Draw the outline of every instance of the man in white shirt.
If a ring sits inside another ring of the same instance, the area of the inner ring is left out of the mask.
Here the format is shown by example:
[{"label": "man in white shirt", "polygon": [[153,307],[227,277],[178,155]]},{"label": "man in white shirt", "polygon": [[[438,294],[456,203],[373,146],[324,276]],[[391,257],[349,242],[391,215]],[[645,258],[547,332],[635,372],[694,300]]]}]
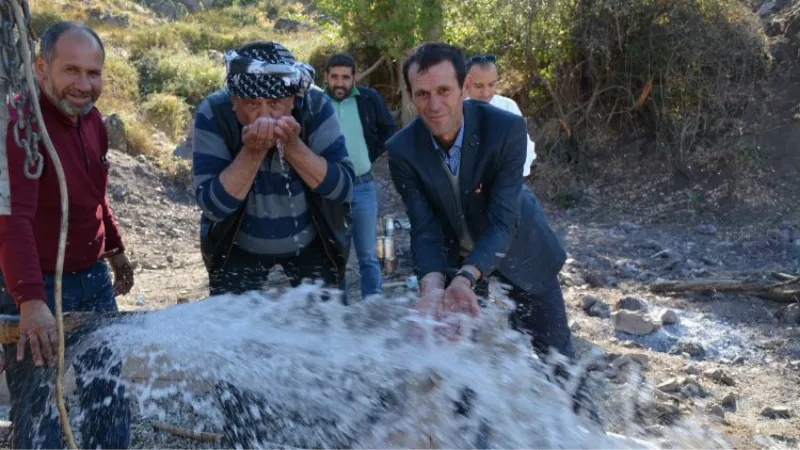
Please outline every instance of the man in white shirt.
[{"label": "man in white shirt", "polygon": [[[486,54],[487,55],[477,55],[469,59],[467,66],[466,90],[469,99],[486,102],[494,106],[517,115],[522,116],[521,110],[514,100],[496,93],[499,76],[495,56]],[[536,157],[535,152],[535,144],[528,135],[527,146],[527,154],[522,176],[527,177],[530,173],[532,165]]]}]

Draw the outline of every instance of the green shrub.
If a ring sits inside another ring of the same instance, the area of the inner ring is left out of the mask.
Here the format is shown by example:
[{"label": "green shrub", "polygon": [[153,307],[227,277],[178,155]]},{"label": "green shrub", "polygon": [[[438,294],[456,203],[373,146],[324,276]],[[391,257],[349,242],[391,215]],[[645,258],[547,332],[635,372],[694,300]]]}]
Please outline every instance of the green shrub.
[{"label": "green shrub", "polygon": [[136,63],[141,78],[140,93],[144,95],[159,92],[174,94],[184,99],[190,106],[195,107],[206,96],[222,86],[224,78],[224,65],[218,61],[212,61],[208,55],[194,55],[186,53],[175,53],[160,51],[154,51],[147,54]]},{"label": "green shrub", "polygon": [[41,35],[47,27],[66,19],[60,11],[49,9],[31,9],[30,27],[37,37]]},{"label": "green shrub", "polygon": [[[611,126],[622,139],[626,133],[646,134],[663,144],[662,148],[689,151],[698,144],[726,133],[750,99],[752,85],[765,74],[765,38],[757,17],[739,0],[463,0],[448,3],[445,33],[447,39],[464,47],[469,55],[479,52],[498,53],[503,77],[516,80],[512,92],[522,107],[542,122],[555,117],[564,124],[563,138],[578,142],[579,156],[585,156],[586,150],[604,146],[598,140]],[[617,142],[610,142],[606,147],[613,148]]]},{"label": "green shrub", "polygon": [[172,140],[176,141],[183,136],[190,118],[190,113],[188,105],[180,98],[171,94],[159,93],[155,93],[147,96],[141,106],[141,110],[148,122],[152,124],[158,129],[162,131]]},{"label": "green shrub", "polygon": [[103,71],[103,79],[104,83],[103,92],[98,102],[98,108],[105,114],[129,112],[134,109],[134,103],[138,95],[139,87],[139,74],[135,67],[124,57],[118,49],[112,47],[107,49],[107,53]]}]

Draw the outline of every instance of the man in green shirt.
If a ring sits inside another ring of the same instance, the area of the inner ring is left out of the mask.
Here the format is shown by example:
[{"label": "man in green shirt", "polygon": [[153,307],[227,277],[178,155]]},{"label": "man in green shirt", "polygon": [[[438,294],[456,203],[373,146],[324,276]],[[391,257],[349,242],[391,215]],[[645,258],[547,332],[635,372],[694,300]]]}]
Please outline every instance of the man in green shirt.
[{"label": "man in green shirt", "polygon": [[385,142],[395,133],[395,123],[384,101],[378,92],[368,87],[355,85],[355,60],[347,54],[336,54],[328,60],[325,71],[326,93],[331,99],[343,133],[347,150],[355,171],[352,206],[352,234],[360,268],[362,298],[381,293],[381,270],[376,251],[377,205],[377,198],[375,185],[372,179],[371,164],[386,151]]}]

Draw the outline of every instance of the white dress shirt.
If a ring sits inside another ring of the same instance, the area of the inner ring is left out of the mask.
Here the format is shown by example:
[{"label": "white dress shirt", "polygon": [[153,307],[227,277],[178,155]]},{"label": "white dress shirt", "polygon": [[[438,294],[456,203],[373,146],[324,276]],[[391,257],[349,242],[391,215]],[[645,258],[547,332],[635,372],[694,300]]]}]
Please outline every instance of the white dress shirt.
[{"label": "white dress shirt", "polygon": [[[514,100],[504,96],[495,94],[489,103],[494,106],[517,115],[524,117],[520,109]],[[523,170],[523,176],[526,177],[530,174],[531,169],[530,169],[536,157],[535,150],[535,143],[531,140],[529,135],[527,135],[527,152],[526,159]]]}]

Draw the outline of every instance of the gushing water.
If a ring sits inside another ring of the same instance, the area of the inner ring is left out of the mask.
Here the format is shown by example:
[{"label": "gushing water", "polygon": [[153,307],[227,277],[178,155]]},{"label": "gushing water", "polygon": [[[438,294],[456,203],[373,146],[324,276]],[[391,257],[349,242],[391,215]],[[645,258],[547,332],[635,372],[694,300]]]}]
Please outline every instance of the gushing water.
[{"label": "gushing water", "polygon": [[[191,405],[205,430],[224,430],[236,440],[228,444],[259,448],[284,446],[308,448],[656,448],[656,442],[635,441],[606,433],[572,412],[572,396],[545,376],[552,370],[532,357],[527,339],[507,326],[507,310],[503,304],[488,304],[475,324],[473,338],[445,344],[434,342],[432,322],[413,318],[408,298],[377,298],[350,306],[340,305],[333,292],[308,284],[289,290],[214,297],[202,301],[124,317],[91,333],[75,350],[80,353],[91,343],[103,342],[119,361],[128,361],[126,373],[135,372],[141,381],[127,386],[145,417],[164,415],[158,401],[175,397]],[[710,447],[711,443],[683,430],[680,435],[688,447]],[[427,339],[409,338],[409,326],[422,326]],[[165,377],[177,380],[163,384]]]}]

